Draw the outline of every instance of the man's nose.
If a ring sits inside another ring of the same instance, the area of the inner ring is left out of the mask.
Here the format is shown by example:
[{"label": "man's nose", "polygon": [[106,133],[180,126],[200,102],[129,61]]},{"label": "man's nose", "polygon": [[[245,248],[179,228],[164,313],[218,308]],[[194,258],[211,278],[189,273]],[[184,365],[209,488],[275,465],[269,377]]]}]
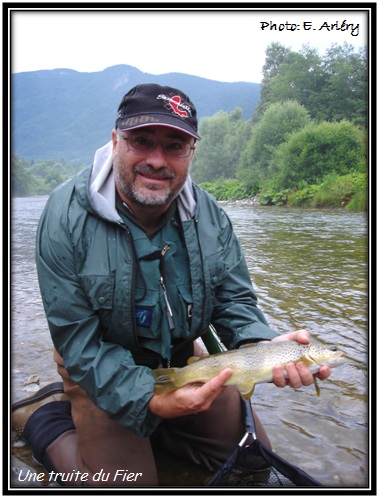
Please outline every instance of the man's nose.
[{"label": "man's nose", "polygon": [[157,143],[153,150],[149,153],[148,158],[148,162],[153,166],[159,168],[163,166],[166,166],[167,164],[166,156],[162,145],[158,143]]}]

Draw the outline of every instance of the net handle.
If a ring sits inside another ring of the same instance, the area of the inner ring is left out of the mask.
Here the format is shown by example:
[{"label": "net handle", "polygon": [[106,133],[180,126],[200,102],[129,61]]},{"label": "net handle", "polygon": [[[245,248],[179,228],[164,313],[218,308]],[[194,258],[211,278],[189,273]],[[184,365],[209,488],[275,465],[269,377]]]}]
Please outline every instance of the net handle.
[{"label": "net handle", "polygon": [[[247,435],[251,435],[255,441],[256,438],[257,440],[256,431],[256,427],[253,414],[251,402],[251,399],[250,399],[243,402],[244,411],[245,417],[244,421],[245,423],[245,428]],[[244,438],[246,441],[246,434]]]}]

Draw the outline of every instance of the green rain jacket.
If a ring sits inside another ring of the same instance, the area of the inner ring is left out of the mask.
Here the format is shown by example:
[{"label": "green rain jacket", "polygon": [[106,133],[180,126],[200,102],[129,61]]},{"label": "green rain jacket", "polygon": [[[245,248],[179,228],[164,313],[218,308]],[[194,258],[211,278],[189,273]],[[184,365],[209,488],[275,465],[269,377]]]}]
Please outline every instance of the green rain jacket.
[{"label": "green rain jacket", "polygon": [[[190,285],[186,292],[180,294],[180,284],[170,280],[170,289],[179,289],[178,293],[170,292],[169,301],[179,306],[172,306],[175,328],[170,330],[164,318],[149,327],[136,327],[136,282],[142,270],[150,271],[138,261],[140,246],[139,239],[134,239],[130,223],[121,217],[115,207],[115,187],[111,155],[112,145],[109,143],[96,152],[93,166],[82,171],[73,179],[58,187],[49,198],[40,220],[37,233],[36,258],[39,283],[44,307],[54,346],[64,360],[64,365],[72,379],[81,386],[97,407],[103,410],[115,421],[131,429],[140,436],[149,436],[158,426],[160,419],[148,412],[148,404],[153,394],[154,382],[151,369],[157,367],[162,360],[169,360],[176,350],[192,342],[206,331],[211,323],[228,349],[232,349],[247,341],[269,340],[278,335],[268,325],[257,304],[244,257],[228,216],[212,197],[193,183],[189,177],[177,200],[181,238],[188,255]],[[150,319],[162,308],[163,291],[156,291],[148,307]],[[180,279],[180,268],[175,268],[174,275],[165,275],[165,279]],[[144,275],[144,280],[149,286],[156,273]]]}]

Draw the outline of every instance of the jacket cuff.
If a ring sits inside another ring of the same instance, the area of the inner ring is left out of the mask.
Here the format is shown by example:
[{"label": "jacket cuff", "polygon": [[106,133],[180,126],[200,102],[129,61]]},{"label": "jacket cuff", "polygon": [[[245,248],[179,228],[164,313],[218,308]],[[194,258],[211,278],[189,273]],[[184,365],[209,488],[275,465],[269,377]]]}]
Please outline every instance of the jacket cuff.
[{"label": "jacket cuff", "polygon": [[237,349],[244,344],[249,343],[254,343],[262,341],[270,341],[276,337],[280,335],[280,334],[271,329],[269,326],[264,324],[260,322],[256,322],[248,325],[242,328],[235,330],[235,339],[230,345],[231,349]]}]

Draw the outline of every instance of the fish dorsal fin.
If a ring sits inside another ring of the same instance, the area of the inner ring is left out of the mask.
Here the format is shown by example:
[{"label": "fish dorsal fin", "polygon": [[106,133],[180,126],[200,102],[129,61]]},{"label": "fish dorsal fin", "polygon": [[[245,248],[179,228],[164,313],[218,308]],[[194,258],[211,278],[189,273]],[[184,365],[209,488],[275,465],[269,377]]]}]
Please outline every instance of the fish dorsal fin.
[{"label": "fish dorsal fin", "polygon": [[200,360],[202,358],[195,356],[190,357],[187,361],[187,363],[188,365]]}]

